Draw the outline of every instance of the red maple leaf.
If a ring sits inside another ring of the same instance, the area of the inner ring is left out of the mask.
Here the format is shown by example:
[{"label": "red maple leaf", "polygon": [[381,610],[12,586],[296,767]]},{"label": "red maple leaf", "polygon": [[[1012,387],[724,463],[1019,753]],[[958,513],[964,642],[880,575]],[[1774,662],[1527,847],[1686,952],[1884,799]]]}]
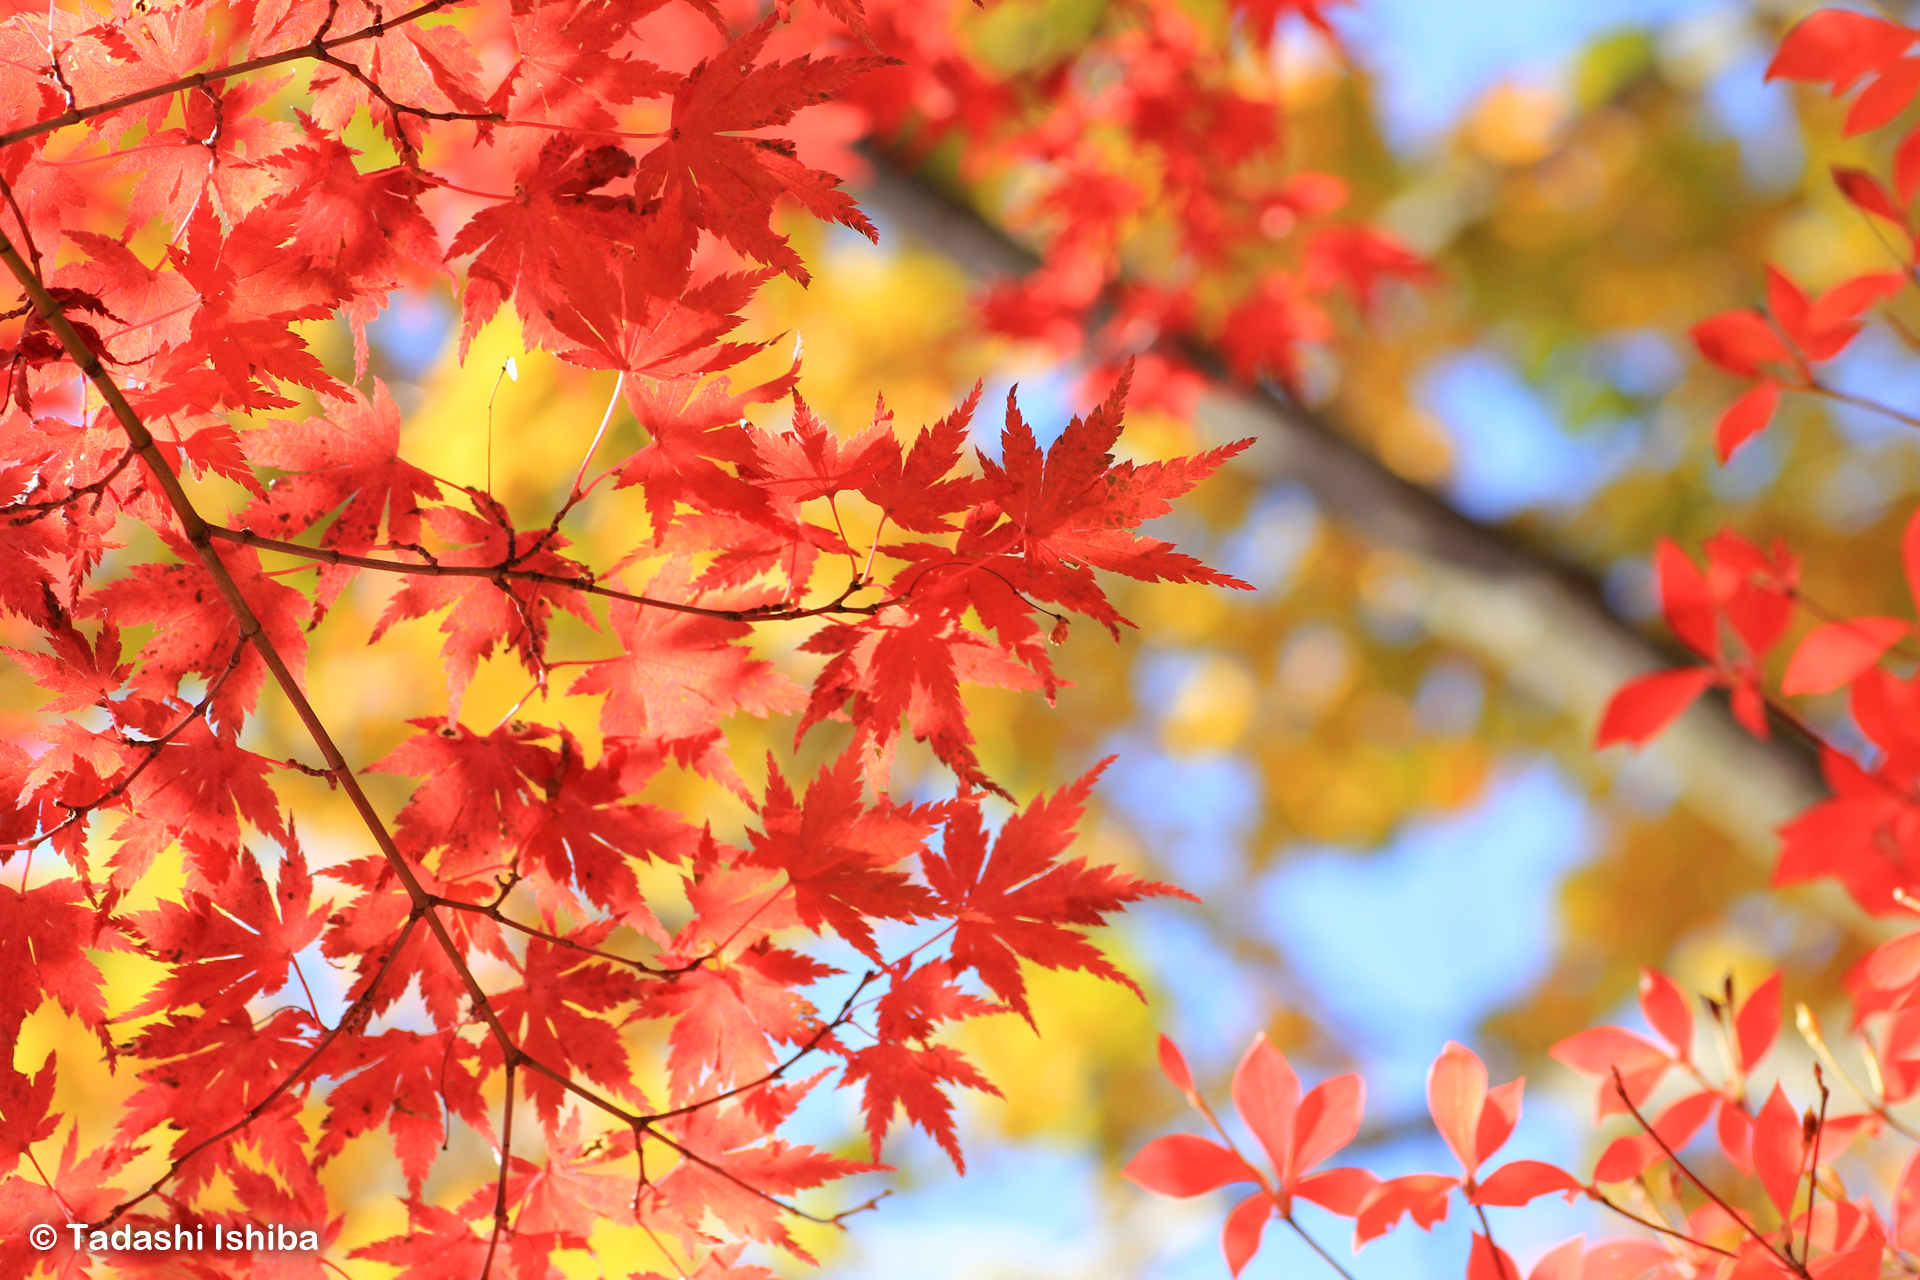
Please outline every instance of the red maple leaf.
[{"label": "red maple leaf", "polygon": [[[883,455],[875,466],[874,474],[859,487],[863,496],[880,508],[890,522],[905,530],[924,533],[941,533],[953,530],[952,517],[974,505],[980,484],[976,477],[950,475],[962,456],[982,386],[977,381],[971,393],[952,413],[920,431],[904,455],[897,449]],[[876,411],[876,425],[884,415],[890,425],[891,415],[882,408]]]},{"label": "red maple leaf", "polygon": [[[492,580],[480,577],[437,577],[411,581],[390,599],[370,637],[376,642],[394,622],[447,610],[439,628],[448,636],[442,647],[448,680],[449,719],[456,719],[467,687],[481,659],[501,646],[516,653],[530,672],[542,672],[548,624],[555,604],[594,626],[593,619],[576,592],[566,588],[522,580]],[[567,541],[544,530],[514,531],[494,503],[494,520],[452,507],[434,507],[425,516],[429,527],[455,549],[440,556],[442,564],[487,567],[506,565],[568,577],[585,576],[581,567],[556,553]]]},{"label": "red maple leaf", "polygon": [[478,1056],[478,1048],[449,1032],[424,1035],[399,1029],[347,1039],[327,1059],[324,1070],[338,1079],[326,1095],[327,1111],[315,1151],[315,1164],[325,1163],[344,1151],[349,1140],[384,1124],[388,1129],[411,1195],[417,1195],[447,1137],[443,1108],[491,1140],[492,1126],[478,1077],[468,1060]]},{"label": "red maple leaf", "polygon": [[[101,1143],[81,1155],[79,1125],[70,1129],[50,1186],[36,1174],[25,1177],[15,1174],[0,1184],[0,1220],[9,1224],[99,1222],[125,1195],[123,1189],[108,1183],[135,1158],[136,1152],[118,1144]],[[0,1274],[32,1276],[38,1266],[55,1280],[86,1280],[96,1259],[87,1251],[74,1249],[71,1230],[58,1230],[51,1250],[36,1249],[25,1230],[12,1227],[0,1236]]]},{"label": "red maple leaf", "polygon": [[812,1081],[793,1086],[767,1085],[759,1106],[731,1105],[706,1107],[667,1122],[682,1160],[659,1184],[660,1193],[670,1205],[697,1222],[699,1214],[712,1213],[732,1232],[780,1246],[809,1263],[814,1259],[791,1237],[781,1219],[782,1209],[771,1199],[875,1168],[871,1165],[766,1136],[788,1116],[811,1086]]},{"label": "red maple leaf", "polygon": [[961,989],[953,980],[954,969],[947,961],[935,960],[905,974],[893,971],[889,988],[875,1006],[877,1043],[847,1053],[843,1084],[864,1081],[863,1109],[874,1158],[878,1160],[882,1142],[897,1110],[904,1110],[908,1120],[934,1138],[962,1174],[966,1169],[952,1112],[953,1102],[941,1085],[961,1085],[1000,1097],[1000,1091],[957,1048],[929,1043],[939,1024],[1000,1011],[999,1007]]},{"label": "red maple leaf", "polygon": [[[434,1025],[444,1030],[463,1023],[471,991],[445,951],[424,927],[412,930],[396,955],[392,954],[413,904],[387,859],[373,856],[329,867],[322,874],[362,892],[331,917],[321,952],[333,960],[354,962],[357,976],[346,998],[359,1001],[377,977],[385,978],[367,1001],[368,1012],[376,1016],[395,1006],[413,981]],[[451,909],[441,912],[442,922],[464,963],[481,956],[501,959],[510,954],[499,925],[478,912]],[[427,893],[467,903],[490,901],[498,896],[498,885],[492,881],[445,884],[423,866],[413,872]]]},{"label": "red maple leaf", "polygon": [[651,437],[647,445],[633,454],[619,469],[615,487],[643,486],[654,538],[658,544],[675,524],[677,504],[686,503],[708,510],[759,518],[768,510],[767,495],[737,473],[758,463],[753,440],[741,423],[749,404],[777,402],[791,391],[798,374],[797,365],[781,377],[734,395],[725,376],[705,381],[689,375],[669,379],[635,378],[625,383],[626,404]]},{"label": "red maple leaf", "polygon": [[589,194],[633,171],[636,161],[623,148],[609,143],[583,150],[579,138],[555,133],[516,175],[517,198],[482,209],[458,232],[447,251],[448,261],[475,253],[467,274],[460,353],[463,357],[477,332],[510,297],[530,339],[550,344],[568,331],[577,343],[590,327],[578,320],[573,288],[605,291],[618,287],[602,266],[584,276],[563,271],[563,256],[576,260],[597,256],[603,265],[615,246],[642,234],[642,220],[630,204]]},{"label": "red maple leaf", "polygon": [[1106,916],[1135,901],[1159,896],[1198,900],[1172,885],[1140,880],[1111,866],[1091,867],[1083,858],[1061,863],[1093,784],[1111,760],[1101,762],[1075,782],[1010,817],[989,849],[977,804],[958,804],[951,810],[940,851],[921,856],[926,876],[945,913],[957,920],[950,954],[955,965],[972,968],[1003,1003],[1032,1022],[1019,962],[1026,960],[1047,968],[1087,971],[1138,992],[1140,988],[1087,939],[1083,929],[1103,924]]},{"label": "red maple leaf", "polygon": [[[290,838],[269,780],[274,763],[213,733],[202,718],[195,718],[150,757],[144,748],[125,752],[129,769],[140,769],[125,790],[128,813],[111,834],[119,844],[112,859],[112,886],[119,892],[130,888],[168,845],[179,839],[190,855],[190,885],[200,890],[225,881],[241,842],[240,818],[279,841]],[[187,710],[175,702],[151,710],[141,726],[152,738],[165,731],[162,721],[178,721]],[[123,713],[143,709],[131,698],[120,705]]]},{"label": "red maple leaf", "polygon": [[785,871],[799,921],[817,933],[829,926],[870,960],[881,960],[870,922],[876,920],[910,921],[927,917],[934,902],[930,894],[896,866],[923,849],[940,816],[938,806],[895,806],[883,798],[871,809],[861,804],[862,775],[858,756],[850,751],[811,781],[803,804],[797,800],[770,755],[766,800],[758,807],[762,830],[749,831],[749,864]]},{"label": "red maple leaf", "polygon": [[889,469],[897,474],[901,465],[901,451],[892,431],[892,414],[878,401],[872,425],[843,443],[795,392],[792,427],[784,432],[752,432],[760,463],[756,483],[768,493],[793,502],[804,502],[871,486]]},{"label": "red maple leaf", "polygon": [[1010,392],[999,462],[982,455],[986,500],[1005,520],[970,522],[955,549],[958,556],[1020,557],[1014,581],[1029,594],[1058,602],[1105,623],[1116,634],[1121,621],[1090,571],[1103,568],[1146,581],[1201,582],[1249,590],[1248,585],[1174,549],[1163,540],[1138,536],[1137,526],[1172,511],[1170,503],[1253,442],[1247,439],[1192,457],[1150,464],[1116,463],[1110,450],[1120,437],[1129,370],[1102,405],[1084,418],[1075,417],[1043,455]]},{"label": "red maple leaf", "polygon": [[489,1239],[470,1228],[466,1219],[454,1211],[409,1197],[406,1203],[408,1214],[408,1232],[357,1248],[349,1255],[399,1267],[398,1280],[463,1280],[478,1275],[487,1264]]},{"label": "red maple leaf", "polygon": [[[220,683],[211,703],[209,719],[228,739],[237,735],[240,724],[252,713],[268,669],[254,646],[241,644],[238,625],[225,606],[219,588],[191,549],[174,542],[178,562],[136,564],[127,577],[114,581],[88,597],[82,608],[91,615],[115,617],[117,625],[151,624],[155,631],[143,647],[129,683],[135,691],[154,698],[174,698],[188,674]],[[224,546],[215,551],[295,678],[303,677],[306,642],[304,628],[312,606],[300,592],[265,574],[252,548]]]},{"label": "red maple leaf", "polygon": [[440,863],[443,874],[454,876],[469,863],[485,861],[503,842],[520,831],[528,798],[527,777],[550,775],[550,756],[538,743],[551,732],[540,726],[510,724],[498,726],[483,736],[462,725],[422,717],[408,722],[423,731],[403,741],[390,753],[369,767],[371,771],[405,775],[423,779],[396,819],[396,840],[406,852],[420,859],[436,848],[449,850]]},{"label": "red maple leaf", "polygon": [[50,618],[51,625],[44,628],[49,652],[41,653],[11,648],[0,648],[1,652],[27,671],[40,689],[56,695],[42,707],[47,714],[62,714],[84,707],[104,704],[122,687],[132,666],[121,662],[122,652],[119,630],[111,617],[103,619],[97,639],[91,642],[69,624]]},{"label": "red maple leaf", "polygon": [[51,1136],[57,1130],[61,1113],[50,1113],[57,1073],[54,1053],[49,1052],[38,1072],[31,1077],[15,1069],[11,1062],[0,1063],[0,1173],[10,1172],[33,1145]]},{"label": "red maple leaf", "polygon": [[[606,694],[599,722],[607,735],[658,740],[670,751],[678,744],[699,745],[695,758],[709,766],[702,770],[740,791],[744,789],[724,752],[706,753],[724,719],[743,713],[763,718],[800,710],[806,695],[783,673],[739,643],[753,632],[750,623],[616,601],[609,606],[609,624],[623,651],[620,656],[592,663],[573,681],[571,694]],[[767,591],[697,591],[691,587],[691,565],[677,558],[658,571],[639,594],[713,610],[751,610],[776,601]]]},{"label": "red maple leaf", "polygon": [[69,1015],[95,1031],[107,1053],[114,1052],[107,1033],[103,975],[86,953],[87,949],[120,950],[124,944],[119,931],[101,921],[92,908],[84,904],[83,886],[76,880],[60,879],[19,892],[0,892],[0,1043],[16,1045],[24,1019],[51,997]]},{"label": "red maple leaf", "polygon": [[319,937],[332,903],[312,904],[313,883],[298,845],[288,850],[271,889],[252,851],[243,851],[224,880],[206,892],[186,891],[181,902],[163,901],[155,910],[137,913],[131,918],[152,955],[176,967],[130,1012],[131,1017],[198,1004],[198,1024],[218,1023],[238,1012],[255,997],[279,992],[297,968],[296,955]]},{"label": "red maple leaf", "polygon": [[[294,1069],[310,1059],[315,1021],[304,1009],[283,1008],[256,1028],[245,1010],[233,1012],[223,1021],[209,1025],[193,1015],[177,1012],[145,1027],[133,1043],[132,1053],[155,1064],[137,1073],[141,1086],[122,1111],[119,1130],[127,1143],[163,1128],[177,1131],[169,1152],[181,1162],[175,1185],[181,1195],[193,1195],[221,1172],[246,1167],[236,1148],[245,1144],[286,1178],[312,1179],[307,1132],[300,1120],[303,1089],[275,1093]],[[234,1124],[259,1108],[242,1129]]]},{"label": "red maple leaf", "polygon": [[567,733],[544,785],[545,799],[526,806],[519,836],[520,867],[532,884],[543,914],[551,920],[562,910],[578,918],[582,913],[574,887],[596,906],[610,912],[662,944],[668,938],[642,894],[630,859],[678,861],[694,852],[697,830],[658,806],[625,802],[644,780],[629,768],[629,748],[620,740],[608,739],[601,761],[590,768],[583,762],[578,744]]},{"label": "red maple leaf", "polygon": [[796,159],[791,142],[744,134],[789,123],[799,109],[824,101],[860,73],[886,64],[881,58],[830,56],[754,65],[778,18],[771,14],[720,53],[696,66],[675,89],[669,138],[644,156],[634,179],[637,196],[680,193],[690,219],[748,255],[806,283],[810,276],[797,253],[770,226],[775,198],[787,194],[817,218],[846,225],[876,240],[878,234],[831,174],[808,168]]},{"label": "red maple leaf", "polygon": [[[612,1093],[644,1104],[644,1097],[633,1082],[627,1051],[614,1025],[603,1015],[644,998],[647,988],[631,970],[620,969],[578,949],[560,947],[537,938],[529,940],[524,959],[510,962],[523,975],[521,984],[489,996],[497,1015],[525,1053],[557,1073],[582,1076]],[[523,1072],[525,1095],[534,1102],[543,1124],[552,1129],[566,1094],[560,1083],[542,1072]],[[615,929],[612,921],[576,929],[569,939],[581,947],[598,947]],[[499,1065],[500,1045],[490,1038],[482,1048],[482,1063]]]},{"label": "red maple leaf", "polygon": [[[362,555],[383,541],[390,543],[418,543],[421,525],[420,501],[441,496],[434,478],[398,457],[400,415],[384,384],[376,379],[371,401],[355,389],[340,397],[322,396],[323,414],[301,420],[281,420],[244,438],[249,461],[291,473],[279,479],[241,516],[245,527],[265,536],[288,540],[337,511],[321,540],[322,545],[350,554]],[[322,608],[332,603],[356,572],[348,566],[321,565],[316,598]]]},{"label": "red maple leaf", "polygon": [[678,1104],[694,1097],[699,1087],[718,1091],[768,1072],[777,1062],[774,1043],[798,1043],[816,1027],[814,1006],[796,991],[839,971],[795,951],[774,947],[762,940],[731,954],[725,964],[709,963],[653,990],[644,1009],[648,1017],[674,1017],[667,1062],[673,1097]]}]

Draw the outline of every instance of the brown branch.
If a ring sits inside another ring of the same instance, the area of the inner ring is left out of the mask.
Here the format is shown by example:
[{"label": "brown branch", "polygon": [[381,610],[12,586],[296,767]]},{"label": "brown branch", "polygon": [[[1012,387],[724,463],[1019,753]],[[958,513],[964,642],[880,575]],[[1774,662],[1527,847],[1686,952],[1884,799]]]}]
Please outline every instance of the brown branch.
[{"label": "brown branch", "polygon": [[79,107],[0,134],[0,148],[170,94],[202,87],[242,75],[307,58],[325,60],[328,51],[368,39],[381,37],[397,27],[405,25],[461,2],[457,0],[430,0],[393,19],[378,21],[353,33],[327,38],[325,23],[313,40],[290,49],[180,78],[86,107]]},{"label": "brown branch", "polygon": [[[398,102],[356,64],[325,52],[314,55],[319,62],[346,72],[381,102],[395,118],[397,132],[398,115],[405,114],[426,120],[446,122],[465,121],[498,121],[502,118],[497,112],[441,112]],[[415,153],[414,144],[400,131],[402,142],[410,155]]]},{"label": "brown branch", "polygon": [[793,621],[835,613],[872,615],[894,602],[890,600],[867,605],[847,605],[852,588],[828,604],[806,608],[767,606],[744,609],[720,609],[660,599],[603,586],[593,579],[497,565],[446,565],[433,558],[425,565],[358,555],[268,538],[245,530],[210,525],[207,532],[211,537],[265,550],[333,564],[417,576],[478,578],[498,581],[504,579],[561,587],[652,608],[734,622]]},{"label": "brown branch", "polygon": [[145,1190],[115,1206],[97,1227],[110,1225],[128,1210],[155,1194],[178,1173],[185,1163],[215,1143],[222,1141],[248,1126],[289,1089],[323,1056],[337,1038],[368,1007],[381,982],[406,944],[422,913],[417,907],[410,915],[368,986],[334,1026],[326,1029],[307,1056],[264,1097],[236,1121],[175,1157],[169,1167]]},{"label": "brown branch", "polygon": [[1871,398],[1844,391],[1816,380],[1810,380],[1804,387],[1788,387],[1821,396],[1890,418],[1907,426],[1920,427],[1920,417]]},{"label": "brown branch", "polygon": [[1807,1268],[1793,1258],[1790,1251],[1784,1253],[1687,1166],[1632,1101],[1626,1089],[1619,1069],[1616,1065],[1612,1070],[1616,1091],[1623,1104],[1643,1130],[1656,1144],[1675,1167],[1749,1236],[1796,1274],[1805,1277],[1809,1275]]},{"label": "brown branch", "polygon": [[[1823,1078],[1821,1064],[1814,1062],[1813,1071],[1820,1095],[1820,1106],[1812,1138],[1808,1171],[1808,1191],[1807,1224],[1804,1232],[1800,1259],[1804,1265],[1810,1258],[1813,1215],[1818,1193],[1817,1181],[1820,1145],[1826,1121],[1830,1092]],[[1789,1216],[1787,1227],[1790,1250],[1791,1246],[1791,1220]]]},{"label": "brown branch", "polygon": [[787,1071],[816,1049],[827,1036],[848,1022],[860,994],[878,978],[878,973],[871,970],[864,974],[860,983],[848,997],[832,1021],[823,1023],[795,1053],[759,1078],[699,1101],[646,1117],[646,1126],[697,1111],[764,1086],[782,1078]]},{"label": "brown branch", "polygon": [[496,1187],[492,1230],[480,1280],[488,1280],[499,1241],[508,1226],[507,1197],[511,1160],[512,1125],[514,1110],[514,1063],[510,1060],[505,1067],[505,1096],[503,1106],[502,1141],[500,1157],[500,1172]]},{"label": "brown branch", "polygon": [[1615,1202],[1595,1187],[1589,1187],[1586,1193],[1589,1197],[1615,1213],[1648,1229],[1701,1249],[1729,1258],[1738,1257],[1735,1253],[1694,1238],[1674,1228],[1636,1213]]},{"label": "brown branch", "polygon": [[[1290,1212],[1280,1215],[1282,1220],[1330,1267],[1345,1280],[1354,1280],[1352,1274],[1297,1222]],[[1504,1277],[1504,1267],[1502,1273]]]},{"label": "brown branch", "polygon": [[[106,489],[132,461],[137,454],[130,449],[123,452],[114,465],[102,476],[86,485],[71,489],[64,497],[34,502],[19,502],[0,508],[0,516],[15,516],[11,522],[17,525],[31,523],[86,496],[94,496],[96,509]],[[15,515],[22,512],[30,512],[30,515]]]},{"label": "brown branch", "polygon": [[1474,1208],[1481,1224],[1482,1232],[1487,1240],[1489,1248],[1493,1255],[1496,1271],[1500,1280],[1519,1280],[1518,1276],[1509,1276],[1507,1261],[1496,1244],[1484,1206],[1475,1201]]},{"label": "brown branch", "polygon": [[563,947],[635,969],[652,977],[674,978],[697,969],[712,959],[716,953],[710,953],[684,965],[668,968],[655,968],[642,961],[591,947],[570,938],[534,927],[506,916],[500,909],[499,903],[483,904],[466,902],[439,895],[429,895],[436,906],[481,915],[500,925],[555,946]]}]

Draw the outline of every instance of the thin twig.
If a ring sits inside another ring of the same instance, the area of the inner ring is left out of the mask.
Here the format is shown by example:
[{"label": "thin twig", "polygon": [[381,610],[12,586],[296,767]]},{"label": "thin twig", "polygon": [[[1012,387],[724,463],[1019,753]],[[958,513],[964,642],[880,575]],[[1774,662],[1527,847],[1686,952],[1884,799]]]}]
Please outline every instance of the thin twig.
[{"label": "thin twig", "polygon": [[1520,1280],[1517,1276],[1509,1276],[1507,1261],[1496,1244],[1484,1206],[1476,1202],[1473,1206],[1481,1224],[1482,1230],[1494,1259],[1496,1271],[1501,1280]]},{"label": "thin twig", "polygon": [[1346,1280],[1355,1280],[1350,1272],[1339,1262],[1292,1217],[1291,1213],[1281,1214],[1283,1221],[1339,1275]]},{"label": "thin twig", "polygon": [[55,801],[69,811],[68,817],[31,840],[0,845],[0,852],[31,851],[81,820],[94,811],[114,801],[128,789],[178,735],[206,714],[214,698],[237,667],[247,645],[243,642],[236,646],[225,666],[209,684],[202,697],[173,725],[156,738],[125,745],[146,747],[146,755],[112,786],[96,799],[77,806]]},{"label": "thin twig", "polygon": [[646,1127],[651,1127],[654,1123],[692,1113],[775,1082],[802,1059],[814,1051],[831,1032],[846,1024],[860,993],[878,977],[877,971],[868,971],[831,1022],[823,1023],[795,1053],[759,1078],[704,1099],[646,1117]]},{"label": "thin twig", "polygon": [[734,622],[791,621],[837,613],[872,615],[896,601],[892,599],[868,605],[847,605],[848,591],[827,604],[806,608],[794,608],[777,605],[740,609],[721,609],[671,601],[606,587],[591,579],[502,566],[442,564],[436,560],[421,564],[356,555],[263,537],[248,530],[209,525],[208,536],[238,544],[333,564],[417,576],[504,579],[556,586],[652,608]]},{"label": "thin twig", "polygon": [[1617,1203],[1595,1187],[1589,1187],[1586,1192],[1588,1196],[1613,1212],[1648,1229],[1690,1245],[1730,1258],[1737,1257],[1735,1253],[1697,1239],[1668,1225],[1641,1215]]},{"label": "thin twig", "polygon": [[327,38],[324,29],[313,40],[290,49],[173,80],[86,107],[76,107],[66,112],[0,134],[0,148],[145,102],[291,62],[309,58],[323,59],[326,53],[343,46],[378,37],[458,3],[460,0],[431,0],[393,19],[378,21],[353,33]]},{"label": "thin twig", "polygon": [[[1817,1179],[1820,1145],[1825,1125],[1830,1092],[1824,1080],[1821,1064],[1817,1062],[1813,1064],[1814,1077],[1820,1094],[1820,1105],[1811,1144],[1811,1150],[1807,1174],[1809,1186],[1808,1194],[1807,1221],[1802,1243],[1801,1260],[1804,1265],[1810,1257],[1813,1215],[1818,1193]],[[1791,1222],[1789,1218],[1787,1229],[1790,1249],[1791,1245]]]},{"label": "thin twig", "polygon": [[1863,396],[1843,391],[1815,380],[1810,380],[1803,390],[1889,417],[1906,425],[1920,428],[1920,418],[1901,410]]},{"label": "thin twig", "polygon": [[[91,496],[96,499],[96,508],[106,489],[137,455],[130,449],[123,452],[114,465],[103,475],[86,485],[73,488],[63,497],[34,502],[19,502],[0,508],[0,517],[14,516],[13,524],[31,523],[84,497]],[[17,516],[23,512],[31,512],[31,515]]]},{"label": "thin twig", "polygon": [[653,977],[673,978],[697,969],[712,959],[714,952],[683,965],[669,968],[655,968],[641,961],[585,945],[575,940],[528,925],[507,916],[499,909],[499,904],[482,904],[467,902],[436,894],[430,896],[435,906],[481,915],[503,926],[552,945],[566,948],[629,967]]},{"label": "thin twig", "polygon": [[502,1140],[500,1159],[500,1173],[496,1188],[492,1231],[485,1260],[479,1280],[488,1280],[500,1238],[508,1226],[507,1199],[511,1162],[512,1125],[515,1106],[514,1089],[515,1064],[509,1059],[505,1067],[505,1097],[503,1107]]},{"label": "thin twig", "polygon": [[321,1058],[346,1027],[353,1024],[358,1014],[368,1007],[381,982],[408,941],[414,927],[422,917],[417,908],[410,915],[368,986],[336,1025],[325,1030],[306,1057],[270,1091],[241,1117],[218,1132],[202,1140],[174,1159],[168,1169],[155,1179],[147,1189],[115,1206],[96,1227],[107,1227],[128,1210],[157,1193],[194,1156],[247,1127],[303,1077],[309,1068]]},{"label": "thin twig", "polygon": [[1761,1233],[1745,1218],[1686,1165],[1631,1100],[1618,1067],[1614,1066],[1612,1072],[1617,1094],[1635,1120],[1679,1171],[1715,1204],[1751,1238],[1797,1274],[1804,1276],[1808,1274],[1805,1268],[1793,1259],[1790,1252],[1784,1253]]}]

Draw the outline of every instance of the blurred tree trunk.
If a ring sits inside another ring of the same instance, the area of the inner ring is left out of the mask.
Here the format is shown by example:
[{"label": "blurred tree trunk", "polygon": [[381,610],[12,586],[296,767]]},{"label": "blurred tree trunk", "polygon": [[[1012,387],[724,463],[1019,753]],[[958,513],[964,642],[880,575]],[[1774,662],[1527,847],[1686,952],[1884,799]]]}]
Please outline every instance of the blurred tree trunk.
[{"label": "blurred tree trunk", "polygon": [[[1184,350],[1177,354],[1211,376],[1194,416],[1208,446],[1252,435],[1260,443],[1232,463],[1263,485],[1291,479],[1308,489],[1327,515],[1376,543],[1404,553],[1420,567],[1420,620],[1432,637],[1476,655],[1503,672],[1514,688],[1568,717],[1581,733],[1590,736],[1612,692],[1633,675],[1686,660],[1612,611],[1592,574],[1505,529],[1464,516],[1432,490],[1398,475],[1322,416],[1268,391],[1236,387],[1224,378],[1213,352]],[[1649,750],[1657,767],[1693,809],[1770,867],[1777,850],[1775,828],[1824,794],[1814,755],[1794,740],[1756,741],[1733,721],[1723,700],[1707,698]],[[859,196],[863,205],[982,281],[1030,272],[1039,260],[1027,247],[946,190],[870,145],[864,149],[874,172]],[[1822,906],[1856,915],[1839,893],[1821,893]]]}]

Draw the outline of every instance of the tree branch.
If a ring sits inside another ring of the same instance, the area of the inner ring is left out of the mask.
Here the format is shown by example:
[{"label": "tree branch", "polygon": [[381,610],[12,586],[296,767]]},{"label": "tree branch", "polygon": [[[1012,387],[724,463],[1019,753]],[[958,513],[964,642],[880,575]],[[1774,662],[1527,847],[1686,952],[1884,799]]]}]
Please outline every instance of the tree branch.
[{"label": "tree branch", "polygon": [[641,961],[585,945],[573,939],[528,925],[507,916],[500,910],[499,903],[486,904],[470,903],[440,895],[430,895],[435,906],[481,915],[500,925],[552,945],[569,949],[632,968],[646,975],[669,980],[697,969],[713,958],[714,952],[683,965],[668,968],[656,968]]},{"label": "tree branch", "polygon": [[334,1026],[326,1029],[307,1056],[263,1098],[238,1119],[173,1159],[168,1168],[145,1190],[115,1206],[97,1226],[103,1227],[111,1224],[127,1211],[158,1192],[194,1156],[245,1128],[299,1081],[322,1056],[344,1030],[368,1007],[380,983],[408,941],[422,914],[417,908],[408,918],[368,986]]},{"label": "tree branch", "polygon": [[327,39],[324,25],[314,39],[290,49],[184,77],[90,106],[73,108],[63,113],[0,134],[0,148],[180,91],[201,88],[233,77],[308,58],[331,62],[325,55],[333,49],[379,36],[460,2],[460,0],[432,0],[390,20],[378,21],[355,32]]},{"label": "tree branch", "polygon": [[1630,1114],[1674,1166],[1753,1240],[1795,1274],[1805,1277],[1808,1273],[1806,1267],[1793,1258],[1791,1252],[1791,1219],[1787,1225],[1789,1247],[1784,1253],[1761,1233],[1729,1203],[1707,1185],[1678,1155],[1630,1098],[1619,1069],[1616,1065],[1612,1070],[1616,1093]]},{"label": "tree branch", "polygon": [[263,537],[250,531],[208,525],[208,536],[259,549],[339,565],[425,577],[461,577],[521,581],[560,587],[657,609],[734,622],[793,621],[830,613],[875,614],[892,600],[866,605],[847,605],[845,594],[829,604],[807,608],[788,608],[776,605],[742,609],[720,609],[655,598],[603,586],[591,578],[570,576],[505,566],[467,566],[443,564],[434,559],[422,564],[350,554]]}]

